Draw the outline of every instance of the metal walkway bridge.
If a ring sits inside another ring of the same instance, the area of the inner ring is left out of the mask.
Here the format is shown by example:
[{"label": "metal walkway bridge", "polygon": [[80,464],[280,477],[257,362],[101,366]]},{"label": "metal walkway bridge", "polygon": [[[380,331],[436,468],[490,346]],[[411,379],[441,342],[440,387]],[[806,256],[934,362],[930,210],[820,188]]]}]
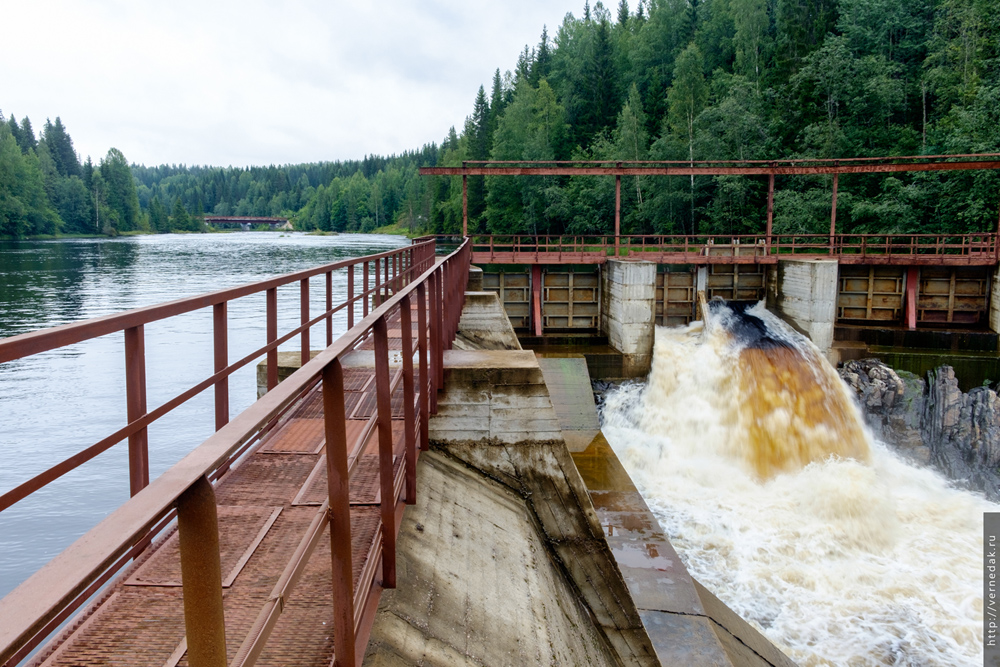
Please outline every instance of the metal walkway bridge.
[{"label": "metal walkway bridge", "polygon": [[[427,421],[443,379],[443,355],[457,329],[470,260],[467,243],[444,259],[435,256],[434,242],[422,242],[400,250],[323,266],[258,283],[2,340],[0,363],[123,330],[129,425],[0,496],[1,511],[127,438],[132,498],[0,602],[0,664],[80,665],[85,664],[159,665],[360,664],[382,589],[395,587],[395,540],[404,505],[416,501],[416,455],[427,446]],[[147,410],[144,362],[143,325],[203,308],[213,309],[215,374],[162,405]],[[156,480],[149,482],[147,430],[151,423],[210,387],[214,387],[216,433]],[[266,293],[267,345],[234,363],[228,360],[227,305],[232,299]],[[240,415],[229,421],[228,375],[266,355],[269,393]],[[301,326],[278,337],[277,288],[298,282],[300,287]],[[301,341],[302,368],[278,385],[277,346],[297,336]],[[326,310],[314,317],[309,311],[310,281],[326,281]],[[310,328],[326,323],[326,348],[309,362]],[[331,274],[347,270],[348,295],[335,307]],[[332,316],[346,307],[349,331],[334,341]],[[355,268],[360,269],[360,289],[355,290]],[[354,324],[355,305],[364,319]]]}]

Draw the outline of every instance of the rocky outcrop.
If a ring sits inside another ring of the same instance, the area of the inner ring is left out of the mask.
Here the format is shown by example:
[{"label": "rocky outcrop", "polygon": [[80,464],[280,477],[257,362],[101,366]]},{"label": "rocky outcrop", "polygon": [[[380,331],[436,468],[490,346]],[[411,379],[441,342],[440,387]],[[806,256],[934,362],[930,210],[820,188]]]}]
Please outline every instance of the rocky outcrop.
[{"label": "rocky outcrop", "polygon": [[995,391],[986,387],[978,387],[965,394],[961,391],[951,366],[942,366],[929,373],[926,381],[912,374],[895,371],[876,359],[847,362],[840,371],[841,376],[857,394],[865,419],[877,437],[911,458],[923,463],[930,463],[950,478],[972,489],[981,491],[992,500],[1000,500],[1000,399]]}]

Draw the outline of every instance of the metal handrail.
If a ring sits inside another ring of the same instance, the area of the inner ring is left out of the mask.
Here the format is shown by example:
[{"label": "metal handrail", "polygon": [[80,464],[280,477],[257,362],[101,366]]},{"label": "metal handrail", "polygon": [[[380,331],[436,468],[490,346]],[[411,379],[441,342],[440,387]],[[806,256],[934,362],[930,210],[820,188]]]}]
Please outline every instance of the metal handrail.
[{"label": "metal handrail", "polygon": [[[120,331],[125,331],[126,380],[128,423],[120,429],[47,470],[0,495],[0,512],[127,438],[130,451],[130,485],[133,496],[148,483],[148,463],[146,429],[152,423],[212,386],[216,388],[216,429],[228,422],[228,376],[266,354],[268,385],[271,389],[277,382],[277,348],[296,336],[301,336],[301,358],[308,359],[311,327],[326,320],[327,345],[332,341],[332,316],[343,308],[348,308],[348,327],[354,324],[354,304],[362,300],[363,314],[367,314],[369,300],[394,289],[432,261],[435,245],[431,242],[359,258],[353,258],[244,285],[6,338],[0,340],[0,363],[48,351]],[[147,413],[145,380],[144,325],[212,306],[214,319],[215,373]],[[233,363],[228,363],[227,305],[229,301],[263,292],[267,295],[268,343]],[[277,333],[277,288],[297,282],[300,286],[301,325],[279,337]],[[315,318],[309,318],[309,278],[326,275],[326,310]],[[334,307],[332,303],[332,272],[348,268],[348,299]],[[363,266],[363,288],[358,294],[354,293],[354,266]],[[369,285],[369,266],[374,266],[375,285]]]},{"label": "metal handrail", "polygon": [[620,257],[640,258],[657,254],[683,254],[692,259],[710,254],[713,249],[739,249],[742,256],[768,257],[772,259],[784,255],[847,256],[868,255],[891,256],[934,255],[952,258],[958,256],[969,257],[996,256],[998,252],[998,237],[994,232],[956,234],[927,233],[893,234],[754,234],[642,235],[621,235],[616,246],[614,235],[471,235],[472,251],[482,260],[503,255],[510,255],[537,262],[572,254],[579,260],[603,262],[617,251]]},{"label": "metal handrail", "polygon": [[[211,544],[213,535],[198,533],[206,525],[214,525],[214,544],[218,543],[217,524],[204,518],[215,513],[214,496],[207,481],[212,473],[228,466],[233,457],[316,383],[322,379],[330,497],[320,522],[331,521],[334,539],[335,643],[337,656],[352,656],[367,641],[361,611],[374,607],[364,601],[385,587],[394,587],[395,519],[399,485],[393,482],[389,364],[386,322],[397,308],[405,326],[409,323],[412,297],[417,298],[420,390],[413,388],[412,334],[404,337],[403,376],[407,425],[407,479],[416,480],[410,469],[416,459],[411,434],[419,432],[425,447],[428,414],[436,409],[436,390],[443,384],[443,353],[457,331],[472,250],[467,242],[442,261],[435,263],[432,244],[422,244],[427,257],[411,256],[411,269],[425,268],[402,287],[403,273],[394,275],[395,293],[319,354],[197,447],[0,601],[0,662],[22,659],[66,614],[65,610],[93,592],[112,566],[126,562],[134,547],[150,537],[177,508],[181,540],[181,561],[185,601],[198,586],[199,571],[190,561],[205,554],[185,552],[184,536]],[[350,556],[349,486],[341,358],[370,336],[374,336],[376,355],[377,406],[380,467],[383,478],[383,525],[377,545],[381,555],[382,583],[375,582],[373,569],[366,590],[352,591]],[[190,664],[196,665],[207,646],[218,639],[221,611],[215,621],[204,616],[216,606],[221,610],[221,586],[216,600],[201,600],[192,611],[185,607]],[[335,266],[328,266],[287,276],[296,281],[304,274],[317,275]],[[347,543],[346,563],[337,546]],[[412,500],[412,485],[407,485],[407,500]]]}]

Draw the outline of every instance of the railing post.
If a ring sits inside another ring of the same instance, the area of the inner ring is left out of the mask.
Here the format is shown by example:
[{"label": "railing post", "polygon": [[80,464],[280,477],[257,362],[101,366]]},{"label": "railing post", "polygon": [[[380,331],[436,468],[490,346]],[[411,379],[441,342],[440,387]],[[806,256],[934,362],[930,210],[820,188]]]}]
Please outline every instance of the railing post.
[{"label": "railing post", "polygon": [[343,372],[339,359],[334,359],[322,372],[326,449],[332,569],[334,645],[336,667],[354,667],[356,663],[355,650],[354,607],[349,496],[349,477],[343,381]]},{"label": "railing post", "polygon": [[[309,279],[305,278],[300,281],[300,325],[304,326],[309,322],[310,316],[309,291]],[[300,362],[301,366],[305,366],[308,362],[310,358],[310,332],[308,326],[302,330],[300,335],[301,351]]]},{"label": "railing post", "polygon": [[[217,374],[228,366],[227,305],[227,301],[213,305],[214,353],[214,370]],[[215,383],[215,402],[216,430],[221,429],[229,420],[229,380],[227,375]]]},{"label": "railing post", "polygon": [[362,317],[367,317],[369,310],[369,262],[365,261],[363,264],[363,298]]},{"label": "railing post", "polygon": [[[141,325],[124,330],[125,348],[127,419],[130,424],[147,413],[144,343],[144,326]],[[128,437],[129,455],[130,492],[133,497],[149,484],[148,445],[148,430],[144,427]]]},{"label": "railing post", "polygon": [[413,338],[412,322],[411,299],[407,293],[400,301],[401,317],[401,340],[403,375],[402,380],[403,386],[404,431],[406,478],[406,504],[416,504],[416,445],[414,429],[416,425],[414,405]]},{"label": "railing post", "polygon": [[429,393],[432,386],[428,372],[427,337],[427,312],[426,283],[421,282],[417,288],[418,324],[418,351],[419,359],[420,401],[419,412],[421,438],[420,445],[422,450],[426,452],[429,448]]},{"label": "railing post", "polygon": [[[271,288],[266,291],[266,339],[268,345],[277,340],[277,288]],[[277,348],[267,351],[267,387],[269,391],[278,385],[278,353]]]},{"label": "railing post", "polygon": [[333,325],[332,318],[333,300],[333,296],[332,271],[328,271],[325,275],[326,281],[326,310],[327,314],[326,321],[326,347],[332,346],[333,341]]},{"label": "railing post", "polygon": [[226,667],[227,663],[217,511],[214,491],[209,481],[203,476],[183,493],[177,501],[177,508],[185,626],[187,638],[187,658],[191,667]]},{"label": "railing post", "polygon": [[428,281],[429,291],[430,341],[430,370],[429,374],[430,386],[430,404],[432,413],[437,413],[437,392],[440,387],[439,376],[439,363],[440,335],[438,314],[440,309],[437,297],[438,287],[437,277],[440,271],[434,271],[429,277]]},{"label": "railing post", "polygon": [[395,550],[395,520],[396,500],[394,490],[392,426],[389,357],[387,334],[387,325],[384,315],[376,320],[374,327],[375,366],[378,442],[380,477],[380,505],[382,525],[382,584],[384,588],[396,588]]},{"label": "railing post", "polygon": [[355,305],[354,301],[355,297],[354,292],[354,271],[355,265],[351,264],[348,268],[347,280],[348,278],[348,302],[347,315],[348,329],[352,329],[354,325]]},{"label": "railing post", "polygon": [[383,266],[384,274],[382,292],[382,297],[380,300],[380,305],[390,298],[390,288],[391,284],[390,279],[390,261],[388,257],[383,258]]}]

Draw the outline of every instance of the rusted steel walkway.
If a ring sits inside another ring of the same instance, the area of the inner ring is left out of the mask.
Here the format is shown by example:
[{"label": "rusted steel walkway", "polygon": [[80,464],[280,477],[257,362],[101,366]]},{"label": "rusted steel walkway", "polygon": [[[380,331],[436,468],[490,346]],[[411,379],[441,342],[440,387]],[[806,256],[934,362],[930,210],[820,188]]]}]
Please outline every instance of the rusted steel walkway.
[{"label": "rusted steel walkway", "polygon": [[[282,612],[256,662],[260,665],[330,665],[334,653],[330,539],[328,527],[316,534],[316,523],[327,510],[328,495],[322,387],[316,386],[298,401],[246,458],[216,483],[227,651],[233,665],[242,664],[270,602],[279,601]],[[141,557],[101,599],[34,660],[40,665],[187,665],[178,531],[172,530]],[[357,591],[363,571],[379,568],[378,537],[381,498],[377,439],[371,439],[359,455],[348,460],[355,471],[350,480],[351,553],[353,588]],[[367,367],[363,351],[357,359],[345,358],[344,387],[347,439],[353,442],[371,425],[377,402],[374,365]],[[392,395],[393,475],[397,494],[402,490],[406,438],[404,434],[403,387],[401,382]],[[388,339],[390,350],[403,350],[399,313],[389,319]],[[304,567],[292,594],[285,598],[281,589],[285,575],[301,566],[304,557]],[[370,339],[357,349],[373,351],[374,341]],[[417,329],[415,309],[411,327]],[[365,609],[356,611],[360,623]]]},{"label": "rusted steel walkway", "polygon": [[[467,243],[445,258],[435,257],[433,243],[417,243],[401,250],[342,262],[227,290],[0,341],[0,363],[108,333],[124,331],[129,425],[0,496],[0,512],[127,437],[133,497],[0,601],[0,665],[36,664],[67,665],[301,665],[359,665],[382,589],[395,587],[395,544],[404,506],[416,501],[416,455],[427,446],[427,426],[443,381],[443,355],[457,332],[471,253]],[[142,325],[202,308],[214,309],[216,373],[162,406],[146,411]],[[148,480],[146,425],[204,390],[215,386],[217,432],[157,479]],[[266,292],[267,345],[229,364],[225,319],[227,301]],[[230,421],[228,413],[228,375],[263,355],[266,359],[269,393]],[[279,337],[277,331],[277,286],[300,283],[301,326]],[[300,339],[303,366],[278,385],[277,346],[297,335]],[[309,279],[326,277],[326,310],[314,318],[309,310]],[[309,329],[327,321],[327,346],[310,360]],[[331,272],[347,268],[347,300],[334,307]],[[331,315],[347,306],[349,331],[333,341]],[[360,292],[354,289],[354,268],[362,267]],[[49,635],[69,617],[71,622],[50,640]],[[353,327],[355,305],[364,317]]]}]

